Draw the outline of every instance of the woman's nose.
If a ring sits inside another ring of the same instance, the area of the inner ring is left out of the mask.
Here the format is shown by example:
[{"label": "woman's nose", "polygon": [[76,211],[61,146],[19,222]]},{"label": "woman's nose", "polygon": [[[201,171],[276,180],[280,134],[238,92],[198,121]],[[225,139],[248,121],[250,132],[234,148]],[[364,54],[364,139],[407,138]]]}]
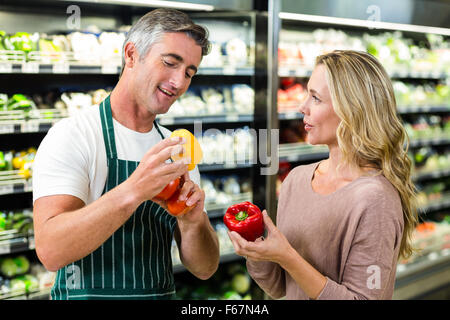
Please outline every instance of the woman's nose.
[{"label": "woman's nose", "polygon": [[304,99],[301,103],[300,101],[299,108],[299,112],[303,114],[306,114],[307,110],[307,105],[306,107],[307,99]]}]

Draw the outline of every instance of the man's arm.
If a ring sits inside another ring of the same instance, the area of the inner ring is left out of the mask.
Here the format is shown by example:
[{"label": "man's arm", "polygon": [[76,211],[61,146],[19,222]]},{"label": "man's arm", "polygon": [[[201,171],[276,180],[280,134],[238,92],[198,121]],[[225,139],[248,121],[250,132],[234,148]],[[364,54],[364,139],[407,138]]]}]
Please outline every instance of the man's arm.
[{"label": "man's arm", "polygon": [[132,214],[143,201],[151,199],[157,194],[171,181],[187,172],[187,164],[183,161],[165,163],[172,153],[181,152],[180,139],[165,139],[149,150],[131,176],[124,182],[108,192],[95,201],[86,206],[83,201],[76,197],[69,195],[59,195],[45,196],[37,199],[34,204],[34,227],[36,251],[40,260],[48,270],[55,271],[68,264],[84,257],[96,249],[110,237]]},{"label": "man's arm", "polygon": [[120,185],[107,193],[97,200],[86,206],[83,201],[76,197],[69,195],[57,195],[42,197],[36,200],[33,208],[36,253],[47,270],[55,271],[70,263],[86,256],[102,245],[131,215],[138,206],[137,199],[127,190],[125,185]]}]

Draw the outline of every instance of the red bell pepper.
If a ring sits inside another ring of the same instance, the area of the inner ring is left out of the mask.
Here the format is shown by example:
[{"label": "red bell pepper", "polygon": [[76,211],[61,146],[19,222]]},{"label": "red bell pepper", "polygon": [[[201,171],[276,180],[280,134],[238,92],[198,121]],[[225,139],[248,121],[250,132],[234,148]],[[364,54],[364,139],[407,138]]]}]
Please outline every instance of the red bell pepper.
[{"label": "red bell pepper", "polygon": [[235,231],[248,241],[254,241],[258,238],[262,236],[264,232],[264,225],[262,213],[258,207],[250,202],[246,201],[241,203],[230,206],[227,210],[225,214],[223,219],[225,224],[230,231]]}]

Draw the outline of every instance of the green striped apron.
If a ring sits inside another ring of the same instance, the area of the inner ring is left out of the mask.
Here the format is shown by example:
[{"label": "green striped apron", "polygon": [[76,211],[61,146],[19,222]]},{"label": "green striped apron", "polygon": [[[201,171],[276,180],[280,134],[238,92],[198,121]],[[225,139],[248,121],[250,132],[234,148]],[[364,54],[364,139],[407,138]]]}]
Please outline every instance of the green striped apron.
[{"label": "green striped apron", "polygon": [[[56,275],[55,283],[51,291],[51,298],[55,300],[68,299],[172,299],[175,295],[175,290],[171,254],[171,247],[176,220],[157,204],[151,201],[144,201],[132,215],[103,245],[87,256],[60,269]],[[118,159],[117,155],[110,102],[109,96],[100,104],[100,115],[103,134],[107,155],[108,175],[103,193],[107,192],[126,180],[138,166],[139,162]],[[164,138],[155,121],[154,125],[163,139]]]}]

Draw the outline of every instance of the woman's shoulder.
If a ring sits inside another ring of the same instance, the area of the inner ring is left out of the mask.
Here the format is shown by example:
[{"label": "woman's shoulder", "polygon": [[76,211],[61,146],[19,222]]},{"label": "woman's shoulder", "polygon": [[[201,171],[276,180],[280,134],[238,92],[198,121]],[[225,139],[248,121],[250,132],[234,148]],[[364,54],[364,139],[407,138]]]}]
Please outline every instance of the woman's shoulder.
[{"label": "woman's shoulder", "polygon": [[401,216],[402,210],[401,198],[397,190],[386,177],[380,174],[373,176],[364,176],[359,178],[353,185],[349,194],[351,194],[353,199],[357,201],[364,210],[368,212],[374,212],[380,215],[383,215],[390,211],[394,211],[399,212],[399,216]]}]

